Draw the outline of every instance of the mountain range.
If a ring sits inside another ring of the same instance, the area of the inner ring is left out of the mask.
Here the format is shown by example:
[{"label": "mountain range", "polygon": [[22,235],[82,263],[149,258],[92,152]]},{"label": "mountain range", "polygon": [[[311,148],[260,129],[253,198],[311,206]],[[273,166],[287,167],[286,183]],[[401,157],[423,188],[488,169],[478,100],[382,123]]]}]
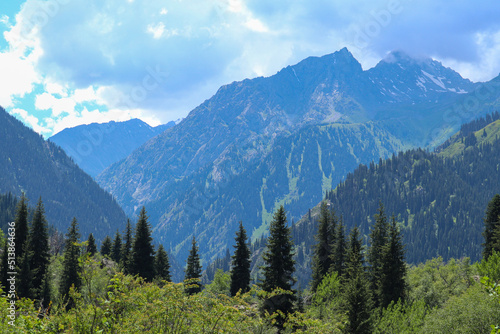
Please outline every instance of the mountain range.
[{"label": "mountain range", "polygon": [[138,119],[132,119],[124,122],[94,123],[87,125],[82,125],[71,128],[67,128],[49,138],[49,140],[58,145],[77,163],[79,167],[94,178],[106,168],[130,155],[134,150],[152,138],[176,124],[173,120],[166,124],[153,127]]},{"label": "mountain range", "polygon": [[148,141],[127,157],[104,170],[96,179],[104,188],[112,193],[128,215],[133,215],[145,204],[154,229],[154,237],[160,239],[180,259],[186,258],[193,234],[200,242],[200,251],[204,260],[210,260],[222,254],[232,242],[238,221],[242,220],[254,240],[265,233],[273,212],[279,204],[284,204],[291,220],[298,220],[308,208],[319,202],[329,188],[334,186],[361,163],[365,164],[390,156],[395,152],[414,147],[436,147],[459,129],[461,124],[492,111],[499,105],[498,78],[483,84],[473,83],[433,59],[414,59],[401,52],[393,52],[373,68],[365,71],[346,48],[329,55],[308,58],[293,66],[288,66],[271,77],[248,79],[221,87],[215,95],[196,108],[180,123]]}]

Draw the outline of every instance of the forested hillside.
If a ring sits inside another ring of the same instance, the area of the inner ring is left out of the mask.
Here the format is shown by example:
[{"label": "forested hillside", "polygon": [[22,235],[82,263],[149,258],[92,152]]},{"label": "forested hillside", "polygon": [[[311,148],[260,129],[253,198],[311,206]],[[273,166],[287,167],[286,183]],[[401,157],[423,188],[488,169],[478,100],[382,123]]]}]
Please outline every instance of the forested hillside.
[{"label": "forested hillside", "polygon": [[0,193],[11,193],[19,197],[23,191],[30,202],[30,206],[34,207],[40,196],[45,204],[45,210],[49,224],[64,232],[74,216],[77,218],[82,232],[86,234],[93,232],[96,238],[100,239],[126,224],[126,216],[111,195],[104,191],[91,177],[86,174],[56,145],[44,139],[12,116],[0,108],[0,175]]},{"label": "forested hillside", "polygon": [[[416,264],[438,256],[444,259],[468,257],[475,261],[481,257],[484,210],[488,202],[500,190],[500,121],[497,113],[462,126],[462,131],[453,136],[447,144],[433,153],[421,149],[398,153],[385,160],[380,160],[378,164],[361,165],[333,190],[329,191],[326,197],[337,216],[342,218],[347,229],[357,225],[365,242],[369,233],[369,228],[381,201],[388,215],[394,214],[401,227],[406,247],[406,258],[408,262]],[[310,258],[319,212],[319,204],[307,213],[292,229],[297,248],[297,256],[298,264],[303,272],[310,272]],[[298,274],[299,278],[307,281],[308,274]]]}]

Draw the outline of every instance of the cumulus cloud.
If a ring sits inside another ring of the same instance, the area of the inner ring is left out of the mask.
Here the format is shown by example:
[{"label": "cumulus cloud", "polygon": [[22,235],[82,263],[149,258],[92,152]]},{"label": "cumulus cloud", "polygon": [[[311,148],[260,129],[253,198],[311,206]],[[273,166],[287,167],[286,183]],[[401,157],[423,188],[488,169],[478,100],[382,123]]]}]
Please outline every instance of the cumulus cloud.
[{"label": "cumulus cloud", "polygon": [[52,133],[52,130],[43,126],[39,124],[39,119],[34,116],[24,109],[16,108],[11,111],[12,115],[16,115],[21,118],[21,120],[32,128],[32,129],[40,134],[48,134]]},{"label": "cumulus cloud", "polygon": [[361,0],[348,2],[339,0],[216,0],[166,1],[127,0],[49,0],[27,0],[14,20],[5,18],[0,20],[13,24],[5,36],[10,45],[9,53],[0,54],[0,72],[15,67],[20,81],[0,88],[0,104],[14,107],[16,97],[21,97],[31,92],[34,83],[43,83],[45,91],[36,93],[35,107],[42,111],[50,107],[51,117],[43,120],[47,128],[58,129],[62,126],[99,119],[141,117],[153,123],[179,118],[217,91],[220,85],[249,77],[272,75],[281,68],[312,55],[318,56],[333,52],[347,46],[366,69],[374,65],[390,51],[396,49],[420,56],[432,56],[474,80],[488,80],[500,73],[500,1],[486,0],[479,5],[471,1],[459,0],[452,3],[444,0]]}]

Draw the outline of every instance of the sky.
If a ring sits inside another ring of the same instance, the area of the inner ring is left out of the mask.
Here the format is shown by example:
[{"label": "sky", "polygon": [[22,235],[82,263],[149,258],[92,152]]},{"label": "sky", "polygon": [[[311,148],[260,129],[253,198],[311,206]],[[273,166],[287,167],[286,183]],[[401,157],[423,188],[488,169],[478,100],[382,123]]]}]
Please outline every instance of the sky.
[{"label": "sky", "polygon": [[46,138],[66,128],[95,122],[122,121],[137,117],[154,126],[184,117],[194,108],[215,94],[220,86],[248,78],[271,75],[310,56],[322,56],[347,47],[365,69],[371,68],[392,50],[400,50],[417,57],[432,57],[473,81],[488,81],[500,74],[500,0],[388,0],[162,0],[9,0],[0,2],[0,106]]}]

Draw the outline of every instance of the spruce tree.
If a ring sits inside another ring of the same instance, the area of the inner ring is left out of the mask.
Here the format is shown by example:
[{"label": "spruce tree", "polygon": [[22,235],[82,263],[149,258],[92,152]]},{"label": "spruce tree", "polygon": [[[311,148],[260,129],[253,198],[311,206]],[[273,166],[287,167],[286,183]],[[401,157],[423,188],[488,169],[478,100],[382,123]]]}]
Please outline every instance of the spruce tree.
[{"label": "spruce tree", "polygon": [[342,217],[341,217],[337,226],[335,236],[335,241],[332,248],[331,259],[331,270],[337,272],[338,276],[340,277],[344,274],[347,248],[347,245],[345,235],[345,229]]},{"label": "spruce tree", "polygon": [[239,223],[239,229],[236,234],[235,243],[235,251],[232,257],[232,264],[230,272],[231,276],[230,292],[231,296],[235,296],[238,292],[245,293],[250,290],[250,267],[251,263],[250,259],[251,255],[247,242],[247,235],[245,230],[241,221]]},{"label": "spruce tree", "polygon": [[344,303],[347,314],[348,320],[346,328],[346,333],[359,334],[372,333],[371,318],[371,313],[372,305],[370,291],[368,282],[363,265],[363,247],[360,239],[358,226],[356,226],[351,231],[349,238],[349,244],[347,253],[346,270],[343,277],[344,285]]},{"label": "spruce tree", "polygon": [[111,257],[112,247],[112,242],[110,237],[108,236],[106,236],[101,245],[101,247],[100,252],[103,257]]},{"label": "spruce tree", "polygon": [[[294,245],[291,236],[291,231],[287,224],[287,220],[284,208],[282,205],[274,215],[270,225],[270,235],[267,242],[267,248],[263,255],[264,264],[261,268],[263,272],[264,278],[261,284],[263,290],[270,293],[279,288],[291,292],[291,294],[279,294],[264,300],[263,307],[263,311],[273,314],[278,311],[282,312],[285,316],[293,311],[293,306],[295,298],[295,291],[291,290],[295,280],[293,276],[295,269],[295,262],[293,258],[293,251]],[[281,329],[286,319],[279,315],[277,318],[277,327]]]},{"label": "spruce tree", "polygon": [[171,282],[170,267],[168,256],[162,244],[160,244],[156,253],[155,262],[155,278],[161,280],[168,281],[166,282]]},{"label": "spruce tree", "polygon": [[120,233],[117,231],[113,242],[111,254],[111,259],[117,263],[120,263],[121,261],[122,241]]},{"label": "spruce tree", "polygon": [[[81,286],[81,280],[80,276],[81,270],[81,266],[79,262],[80,250],[79,241],[80,235],[78,230],[78,226],[76,218],[73,219],[66,235],[66,240],[64,250],[63,268],[59,285],[59,292],[63,299],[67,299],[69,291],[73,285],[76,290]],[[68,307],[73,307],[73,301],[68,301]]]},{"label": "spruce tree", "polygon": [[369,238],[370,242],[370,246],[368,250],[367,258],[369,266],[368,268],[371,291],[375,292],[374,301],[376,307],[379,307],[381,295],[377,294],[381,291],[382,259],[383,250],[388,241],[389,225],[384,210],[383,204],[380,201],[379,206],[378,213],[374,215],[375,222],[370,232]]},{"label": "spruce tree", "polygon": [[8,272],[10,271],[8,267],[8,242],[5,242],[1,260],[0,275],[0,282],[1,286],[4,291],[8,288],[8,283],[7,279],[9,278]]},{"label": "spruce tree", "polygon": [[[33,273],[30,266],[31,259],[31,255],[29,251],[23,252],[23,256],[18,264],[19,268],[19,278],[18,283],[16,287],[18,296],[20,298],[28,298],[33,299],[35,295],[35,290],[33,286]],[[28,246],[28,244],[25,245]]]},{"label": "spruce tree", "polygon": [[146,212],[145,207],[142,207],[136,227],[135,237],[133,242],[132,251],[132,262],[131,267],[133,275],[138,275],[145,279],[148,283],[153,280],[155,274],[154,265],[154,253],[155,255],[154,247],[152,243],[151,231]]},{"label": "spruce tree", "polygon": [[28,211],[27,200],[23,192],[21,198],[17,205],[16,211],[15,224],[15,232],[16,258],[16,262],[19,266],[23,257],[24,251],[27,247],[27,242],[29,237],[28,218]]},{"label": "spruce tree", "polygon": [[33,287],[35,291],[34,297],[38,300],[41,294],[43,279],[47,275],[50,258],[50,252],[47,222],[45,218],[45,213],[43,204],[40,197],[36,207],[31,225],[27,249],[25,251],[30,252],[30,268],[33,274]]},{"label": "spruce tree", "polygon": [[483,257],[486,261],[493,252],[493,250],[500,251],[495,246],[500,243],[500,241],[496,240],[497,230],[500,230],[500,195],[496,194],[491,200],[488,205],[486,212],[486,216],[484,220],[485,228],[483,234],[485,240],[483,252]]},{"label": "spruce tree", "polygon": [[402,238],[394,216],[392,216],[389,234],[389,238],[388,243],[384,246],[382,254],[381,280],[380,289],[378,292],[380,299],[380,306],[385,309],[392,301],[397,302],[398,300],[405,301],[406,289],[406,273],[407,269],[404,256],[404,246],[402,242]]},{"label": "spruce tree", "polygon": [[198,252],[198,247],[197,247],[195,238],[193,235],[192,243],[192,247],[189,254],[187,261],[187,267],[185,273],[185,278],[184,280],[187,285],[185,290],[188,295],[192,295],[201,292],[202,288],[201,282],[200,278],[201,278],[202,269]]},{"label": "spruce tree", "polygon": [[90,256],[94,256],[97,252],[97,247],[95,241],[95,239],[92,233],[90,233],[87,241],[87,245],[86,252],[89,253]]},{"label": "spruce tree", "polygon": [[52,297],[51,283],[50,278],[50,272],[47,272],[45,276],[42,281],[42,286],[40,294],[40,298],[41,306],[46,308],[47,309],[50,305]]},{"label": "spruce tree", "polygon": [[133,241],[132,228],[131,224],[129,219],[127,219],[127,223],[123,241],[122,246],[121,263],[125,274],[130,274],[131,270],[131,253]]},{"label": "spruce tree", "polygon": [[331,255],[334,242],[334,235],[336,224],[336,220],[333,212],[329,212],[327,204],[324,200],[321,205],[320,212],[320,217],[318,227],[318,231],[315,237],[317,243],[314,248],[312,263],[312,272],[311,291],[314,293],[324,277],[329,271],[332,265],[332,259]]}]

